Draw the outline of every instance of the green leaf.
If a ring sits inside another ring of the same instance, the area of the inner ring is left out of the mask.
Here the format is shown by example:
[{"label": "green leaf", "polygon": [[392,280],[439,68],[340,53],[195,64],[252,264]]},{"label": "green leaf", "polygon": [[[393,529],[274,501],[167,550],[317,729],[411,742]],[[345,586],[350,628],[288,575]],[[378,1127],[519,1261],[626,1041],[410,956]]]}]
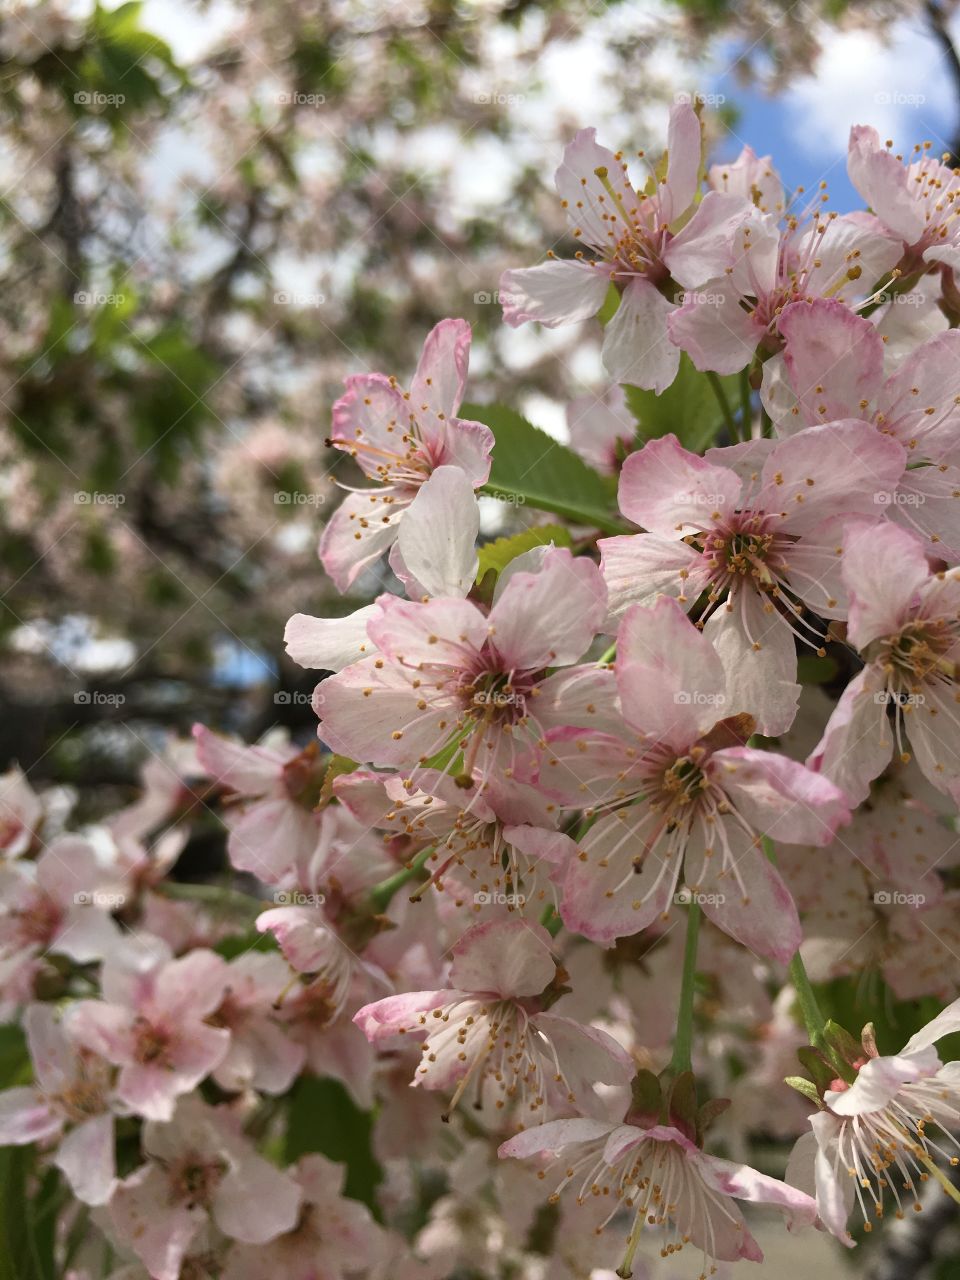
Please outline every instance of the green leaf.
[{"label": "green leaf", "polygon": [[617,517],[615,483],[589,467],[578,455],[512,410],[501,405],[463,405],[460,412],[462,417],[482,422],[491,428],[496,438],[490,479],[480,492],[517,505],[528,505],[560,515],[577,524],[594,527],[613,533],[625,531]]},{"label": "green leaf", "polygon": [[[673,384],[658,396],[653,392],[629,385],[624,386],[626,402],[638,425],[638,434],[644,440],[653,440],[673,432],[684,447],[693,452],[699,452],[712,445],[723,422],[723,416],[715,393],[706,374],[698,371],[683,352],[677,376]],[[737,381],[734,376],[719,379],[732,403],[736,403]]]},{"label": "green leaf", "polygon": [[478,569],[476,581],[481,582],[487,573],[492,571],[498,576],[512,560],[527,551],[539,546],[552,544],[568,548],[572,544],[569,532],[564,527],[552,524],[532,527],[509,537],[502,537],[483,545],[478,551]]},{"label": "green leaf", "polygon": [[373,1116],[359,1109],[341,1083],[333,1079],[304,1075],[297,1082],[292,1091],[284,1148],[284,1159],[291,1163],[306,1153],[317,1152],[347,1167],[345,1194],[367,1205],[378,1219],[381,1215],[376,1200],[376,1189],[383,1178],[383,1172],[372,1152],[371,1140]]}]

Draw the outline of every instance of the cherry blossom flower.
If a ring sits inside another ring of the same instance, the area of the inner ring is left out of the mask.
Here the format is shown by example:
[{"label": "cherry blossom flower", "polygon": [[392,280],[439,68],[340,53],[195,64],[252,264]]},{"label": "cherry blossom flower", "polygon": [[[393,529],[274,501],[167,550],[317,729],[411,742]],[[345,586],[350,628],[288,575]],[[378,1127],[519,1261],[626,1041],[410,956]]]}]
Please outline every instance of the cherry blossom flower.
[{"label": "cherry blossom flower", "polygon": [[601,564],[614,620],[633,602],[647,603],[667,593],[692,610],[706,593],[706,607],[697,619],[719,654],[727,676],[729,697],[738,710],[749,710],[763,734],[783,733],[794,719],[797,700],[795,637],[818,649],[824,640],[820,628],[803,615],[806,608],[821,618],[844,618],[846,605],[840,566],[843,522],[856,515],[875,517],[885,510],[906,464],[903,447],[862,421],[844,421],[813,428],[781,442],[753,441],[749,445],[711,450],[706,460],[683,449],[672,434],[651,442],[627,459],[620,478],[619,503],[624,514],[648,532],[600,540]]},{"label": "cherry blossom flower", "polygon": [[479,1106],[492,1103],[495,1110],[514,1108],[518,1125],[576,1106],[590,1106],[592,1082],[625,1083],[633,1073],[631,1059],[608,1034],[544,1011],[543,993],[557,978],[550,937],[542,927],[519,919],[475,925],[456,945],[450,973],[452,988],[393,996],[362,1008],[354,1018],[372,1044],[381,1044],[412,1033],[422,1039],[422,1057],[412,1084],[423,1088],[453,1092],[447,1116],[472,1086]]},{"label": "cherry blossom flower", "polygon": [[108,886],[109,874],[99,863],[94,848],[86,839],[66,833],[51,842],[33,864],[22,859],[0,866],[0,955],[17,956],[20,960],[49,952],[65,955],[80,963],[102,959],[116,947],[120,933],[109,911],[119,904],[110,893],[100,894]]},{"label": "cherry blossom flower", "polygon": [[120,1182],[109,1203],[110,1225],[118,1240],[141,1257],[153,1280],[178,1280],[184,1256],[198,1233],[210,1219],[226,1236],[250,1245],[263,1244],[292,1229],[298,1220],[303,1192],[298,1184],[255,1151],[227,1109],[207,1107],[196,1095],[181,1100],[169,1123],[146,1122],[141,1143],[149,1161]]},{"label": "cherry blossom flower", "polygon": [[29,1005],[23,1019],[36,1083],[0,1091],[0,1146],[59,1140],[53,1163],[62,1171],[76,1197],[88,1205],[102,1205],[109,1199],[115,1182],[114,1121],[111,1109],[111,1066],[84,1048],[78,1048],[65,1031],[53,1007],[36,1003]]},{"label": "cherry blossom flower", "polygon": [[752,731],[753,719],[731,703],[721,663],[707,638],[688,622],[677,603],[664,597],[653,608],[632,607],[618,631],[616,669],[627,742],[561,732],[551,738],[540,782],[549,790],[556,788],[597,819],[578,842],[579,854],[569,863],[561,912],[567,926],[604,945],[669,916],[682,870],[686,888],[680,900],[696,899],[717,926],[756,952],[787,963],[799,945],[802,931],[787,887],[760,847],[760,835],[788,843],[828,844],[848,812],[840,790],[787,757],[743,746]]},{"label": "cherry blossom flower", "polygon": [[880,527],[852,525],[844,541],[842,574],[851,598],[847,635],[867,663],[845,689],[808,763],[840,786],[855,804],[866,798],[870,783],[886,767],[896,743],[901,760],[909,760],[905,736],[926,779],[956,802],[960,799],[960,732],[956,709],[960,691],[956,675],[960,649],[960,571],[931,573],[921,539],[891,524]]},{"label": "cherry blossom flower", "polygon": [[932,263],[944,263],[955,269],[960,267],[960,227],[957,220],[957,201],[960,185],[957,171],[932,155],[930,142],[915,145],[911,160],[905,163],[902,156],[892,153],[892,143],[882,146],[877,131],[868,125],[851,127],[848,155],[847,170],[851,182],[887,230],[901,239],[906,250],[901,268],[906,274]]},{"label": "cherry blossom flower", "polygon": [[671,1257],[690,1245],[702,1255],[701,1279],[715,1271],[715,1262],[763,1261],[763,1253],[747,1227],[735,1200],[774,1205],[788,1211],[796,1223],[812,1224],[817,1213],[814,1200],[801,1191],[744,1165],[707,1154],[690,1137],[672,1124],[647,1124],[629,1114],[621,1124],[585,1118],[551,1121],[509,1139],[498,1149],[501,1157],[546,1157],[544,1172],[558,1161],[564,1161],[564,1174],[549,1198],[555,1202],[569,1184],[576,1188],[577,1205],[589,1205],[600,1195],[608,1208],[600,1231],[622,1210],[633,1212],[633,1225],[624,1262],[617,1274],[630,1276],[634,1250],[642,1232],[650,1226],[658,1230],[661,1257]]},{"label": "cherry blossom flower", "polygon": [[559,807],[532,787],[513,786],[505,795],[494,778],[483,795],[471,796],[474,787],[466,788],[436,770],[422,770],[417,790],[397,776],[360,772],[340,776],[333,785],[336,793],[361,822],[381,828],[385,838],[404,850],[407,861],[422,849],[431,849],[426,868],[432,872],[429,883],[442,891],[449,875],[456,894],[468,885],[476,909],[493,904],[523,912],[527,904],[539,911],[550,890],[550,874],[570,857],[576,847],[568,836],[554,829],[559,817]]},{"label": "cherry blossom flower", "polygon": [[364,1205],[343,1195],[345,1166],[335,1164],[317,1153],[302,1157],[289,1174],[303,1192],[299,1216],[293,1229],[264,1244],[234,1246],[229,1254],[222,1280],[262,1280],[266,1276],[283,1277],[287,1280],[339,1280],[385,1262],[389,1254],[389,1238]]},{"label": "cherry blossom flower", "polygon": [[[606,592],[595,564],[564,549],[550,547],[538,572],[514,571],[488,614],[469,601],[443,598],[412,604],[387,595],[378,598],[379,616],[367,622],[367,631],[380,656],[362,659],[322,682],[315,696],[321,736],[331,748],[353,759],[401,768],[425,767],[430,758],[446,746],[457,746],[462,754],[458,775],[480,780],[480,795],[492,778],[513,780],[519,762],[551,726],[561,724],[601,724],[612,712],[612,677],[596,666],[571,667],[587,651],[606,611]],[[548,668],[570,668],[548,674]]]},{"label": "cherry blossom flower", "polygon": [[220,1087],[229,1092],[238,1092],[252,1088],[268,1094],[284,1094],[302,1069],[306,1055],[303,1046],[293,1041],[277,1017],[275,1005],[289,979],[289,969],[279,954],[248,952],[238,956],[229,963],[222,1001],[207,1021],[210,1025],[225,1028],[231,1033],[228,1051],[213,1072],[213,1078]]},{"label": "cherry blossom flower", "polygon": [[[879,221],[864,212],[841,216],[815,211],[809,221],[790,217],[784,231],[774,217],[758,213],[741,221],[735,235],[727,238],[727,261],[710,280],[680,279],[687,288],[682,306],[672,312],[667,321],[671,339],[689,355],[698,369],[730,374],[746,367],[759,349],[770,354],[780,347],[779,316],[790,303],[828,296],[853,307],[873,299],[874,284],[895,266],[901,255],[900,241],[885,232]],[[706,208],[706,199],[686,231],[694,236]]]},{"label": "cherry blossom flower", "polygon": [[325,774],[316,743],[303,750],[291,745],[263,745],[248,746],[214,733],[200,723],[194,727],[199,760],[213,782],[237,796],[237,814],[229,820],[228,855],[237,870],[251,871],[269,883],[279,880],[292,863],[311,854],[318,844],[320,819],[315,810]]},{"label": "cherry blossom flower", "polygon": [[487,426],[457,417],[465,385],[471,338],[470,326],[463,320],[445,319],[429,333],[408,392],[401,391],[395,379],[379,374],[354,375],[347,380],[347,392],[334,406],[330,445],[350,455],[377,487],[351,492],[325,526],[318,551],[325,569],[341,591],[346,591],[362,569],[392,547],[405,513],[417,499],[421,487],[437,467],[451,465],[462,469],[474,489],[488,480],[493,436]]},{"label": "cherry blossom flower", "polygon": [[785,340],[784,352],[764,367],[764,398],[781,437],[826,420],[860,418],[872,422],[878,431],[899,441],[907,452],[910,468],[905,471],[887,509],[889,516],[927,539],[929,553],[954,561],[960,556],[960,332],[951,329],[917,346],[889,376],[884,376],[884,341],[873,324],[832,299],[788,306],[780,317],[780,331]]},{"label": "cherry blossom flower", "polygon": [[227,963],[211,951],[198,949],[179,959],[170,959],[166,948],[157,940],[137,965],[126,952],[108,958],[103,967],[101,981],[103,1000],[79,1000],[67,1010],[67,1032],[75,1041],[120,1067],[115,1086],[116,1097],[136,1114],[163,1122],[171,1118],[178,1097],[191,1091],[220,1065],[229,1050],[230,1033],[226,1028],[209,1025],[208,1018],[221,1005],[228,979]]},{"label": "cherry blossom flower", "polygon": [[[811,1132],[798,1139],[786,1175],[796,1185],[815,1186],[819,1215],[825,1227],[850,1247],[854,1243],[846,1226],[850,1213],[858,1208],[868,1232],[892,1204],[897,1218],[904,1217],[905,1205],[919,1211],[918,1184],[932,1174],[955,1200],[960,1196],[936,1163],[938,1155],[957,1165],[960,1146],[955,1135],[960,1128],[960,1068],[956,1062],[942,1064],[934,1046],[939,1039],[960,1029],[960,1001],[955,1001],[913,1036],[896,1056],[879,1056],[869,1027],[863,1035],[863,1055],[851,1065],[857,1071],[852,1082],[837,1077],[823,1095],[823,1108],[810,1117]],[[936,1138],[927,1131],[932,1126],[939,1131]]]},{"label": "cherry blossom flower", "polygon": [[667,319],[675,307],[669,296],[670,276],[682,252],[686,253],[686,279],[695,286],[697,269],[707,271],[712,260],[701,241],[712,247],[730,233],[750,208],[744,199],[715,191],[705,196],[695,231],[689,225],[676,235],[676,226],[695,202],[701,155],[701,132],[698,117],[689,103],[678,104],[671,110],[667,143],[668,161],[665,178],[654,178],[652,193],[636,190],[629,180],[624,158],[595,143],[596,129],[582,129],[567,147],[555,179],[573,236],[597,257],[589,260],[581,252],[573,262],[554,259],[536,267],[505,272],[499,284],[505,322],[515,327],[532,320],[550,327],[589,319],[601,309],[612,283],[622,291],[617,311],[604,330],[603,359],[611,378],[661,392],[675,380],[680,353],[667,336]]}]

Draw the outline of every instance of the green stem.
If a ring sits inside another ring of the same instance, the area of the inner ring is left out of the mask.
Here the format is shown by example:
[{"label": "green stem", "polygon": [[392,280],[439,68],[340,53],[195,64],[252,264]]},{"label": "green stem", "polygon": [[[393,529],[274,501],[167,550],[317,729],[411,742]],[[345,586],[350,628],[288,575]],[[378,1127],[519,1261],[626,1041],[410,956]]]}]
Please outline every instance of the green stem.
[{"label": "green stem", "polygon": [[[801,1014],[812,1045],[821,1049],[826,1046],[824,1034],[825,1021],[799,951],[797,951],[790,962],[788,971],[791,982],[796,992]],[[764,851],[769,861],[775,866],[776,862],[775,846],[771,838],[765,835],[761,837]]]},{"label": "green stem", "polygon": [[608,664],[613,661],[616,653],[616,642],[615,640],[597,661],[597,666],[602,666]]},{"label": "green stem", "polygon": [[741,438],[745,441],[750,439],[752,435],[752,426],[753,416],[750,381],[750,370],[748,366],[740,372],[741,431]]},{"label": "green stem", "polygon": [[687,926],[680,997],[677,1018],[677,1027],[669,1070],[677,1074],[691,1070],[691,1053],[693,1029],[693,1013],[695,990],[695,976],[701,909],[698,903],[694,902],[688,908]]},{"label": "green stem", "polygon": [[718,374],[713,371],[707,371],[707,378],[713,390],[719,405],[723,419],[732,442],[736,442],[738,438],[737,426],[725,390]]},{"label": "green stem", "polygon": [[370,892],[370,902],[377,911],[381,912],[385,910],[396,893],[422,870],[433,850],[432,844],[419,852],[406,867],[401,870],[374,887]]}]

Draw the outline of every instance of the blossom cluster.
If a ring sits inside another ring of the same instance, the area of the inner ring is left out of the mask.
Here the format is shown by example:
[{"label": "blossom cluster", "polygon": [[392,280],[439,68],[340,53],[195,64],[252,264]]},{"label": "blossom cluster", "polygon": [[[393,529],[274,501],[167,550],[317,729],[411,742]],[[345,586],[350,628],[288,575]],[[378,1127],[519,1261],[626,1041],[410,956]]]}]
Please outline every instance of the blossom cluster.
[{"label": "blossom cluster", "polygon": [[[803,207],[787,198],[769,156],[703,169],[700,117],[687,102],[671,112],[667,158],[634,165],[583,130],[568,147],[556,177],[577,255],[506,273],[500,295],[508,325],[602,320],[604,364],[616,383],[665,396],[680,378],[717,393],[718,419],[647,433],[611,394],[578,407],[573,451],[547,441],[570,473],[610,500],[604,514],[516,468],[511,483],[550,515],[491,547],[481,534],[483,493],[502,491],[516,448],[502,416],[464,404],[471,334],[464,320],[444,319],[429,335],[410,379],[358,373],[333,408],[329,442],[363,473],[321,531],[319,560],[341,593],[390,584],[352,614],[291,617],[284,638],[292,661],[317,674],[318,741],[244,743],[201,725],[148,764],[141,798],[93,826],[71,823],[67,801],[10,771],[0,788],[0,1006],[25,1032],[23,1072],[0,1097],[0,1145],[35,1145],[90,1216],[78,1241],[65,1218],[59,1249],[77,1280],[100,1275],[107,1246],[114,1280],[402,1275],[433,1280],[467,1265],[486,1276],[589,1273],[702,1275],[763,1254],[738,1201],[778,1208],[790,1229],[819,1228],[849,1246],[883,1216],[920,1208],[929,1178],[954,1198],[960,1078],[935,1045],[960,1025],[954,942],[960,787],[960,355],[958,175],[921,148],[907,164],[866,127],[852,130],[848,172],[871,212],[828,214],[823,190]],[[820,1011],[817,989],[847,974],[878,976],[898,1000],[933,997],[943,1009],[893,1054],[870,1022],[850,1029]],[[191,885],[174,873],[185,848],[217,818],[226,827],[231,886]],[[779,1178],[748,1164],[751,1137],[797,1140]],[[308,1136],[313,1082],[337,1091]],[[358,1191],[364,1160],[379,1175]]]}]

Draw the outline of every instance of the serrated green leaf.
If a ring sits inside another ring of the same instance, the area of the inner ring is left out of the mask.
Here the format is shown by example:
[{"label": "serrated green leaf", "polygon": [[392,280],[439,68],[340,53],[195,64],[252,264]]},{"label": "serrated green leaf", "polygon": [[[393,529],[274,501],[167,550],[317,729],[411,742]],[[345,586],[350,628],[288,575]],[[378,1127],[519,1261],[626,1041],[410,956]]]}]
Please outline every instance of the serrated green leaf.
[{"label": "serrated green leaf", "polygon": [[[693,452],[700,452],[713,444],[723,423],[723,414],[707,374],[699,372],[687,355],[682,353],[677,376],[673,384],[659,395],[631,385],[624,385],[627,406],[637,421],[639,436],[645,440],[653,440],[673,432],[684,447]],[[718,379],[732,403],[736,403],[737,381],[734,376]]]},{"label": "serrated green leaf", "polygon": [[475,581],[481,582],[487,573],[493,571],[498,576],[508,564],[518,556],[536,547],[552,544],[563,547],[570,547],[572,541],[569,533],[564,527],[552,524],[533,527],[511,536],[499,538],[480,547],[478,554],[478,570]]},{"label": "serrated green leaf", "polygon": [[617,516],[615,483],[591,468],[575,453],[511,409],[498,405],[463,405],[460,411],[462,417],[482,422],[492,430],[496,440],[489,481],[480,492],[517,505],[527,505],[563,516],[575,523],[614,533],[625,531]]}]

